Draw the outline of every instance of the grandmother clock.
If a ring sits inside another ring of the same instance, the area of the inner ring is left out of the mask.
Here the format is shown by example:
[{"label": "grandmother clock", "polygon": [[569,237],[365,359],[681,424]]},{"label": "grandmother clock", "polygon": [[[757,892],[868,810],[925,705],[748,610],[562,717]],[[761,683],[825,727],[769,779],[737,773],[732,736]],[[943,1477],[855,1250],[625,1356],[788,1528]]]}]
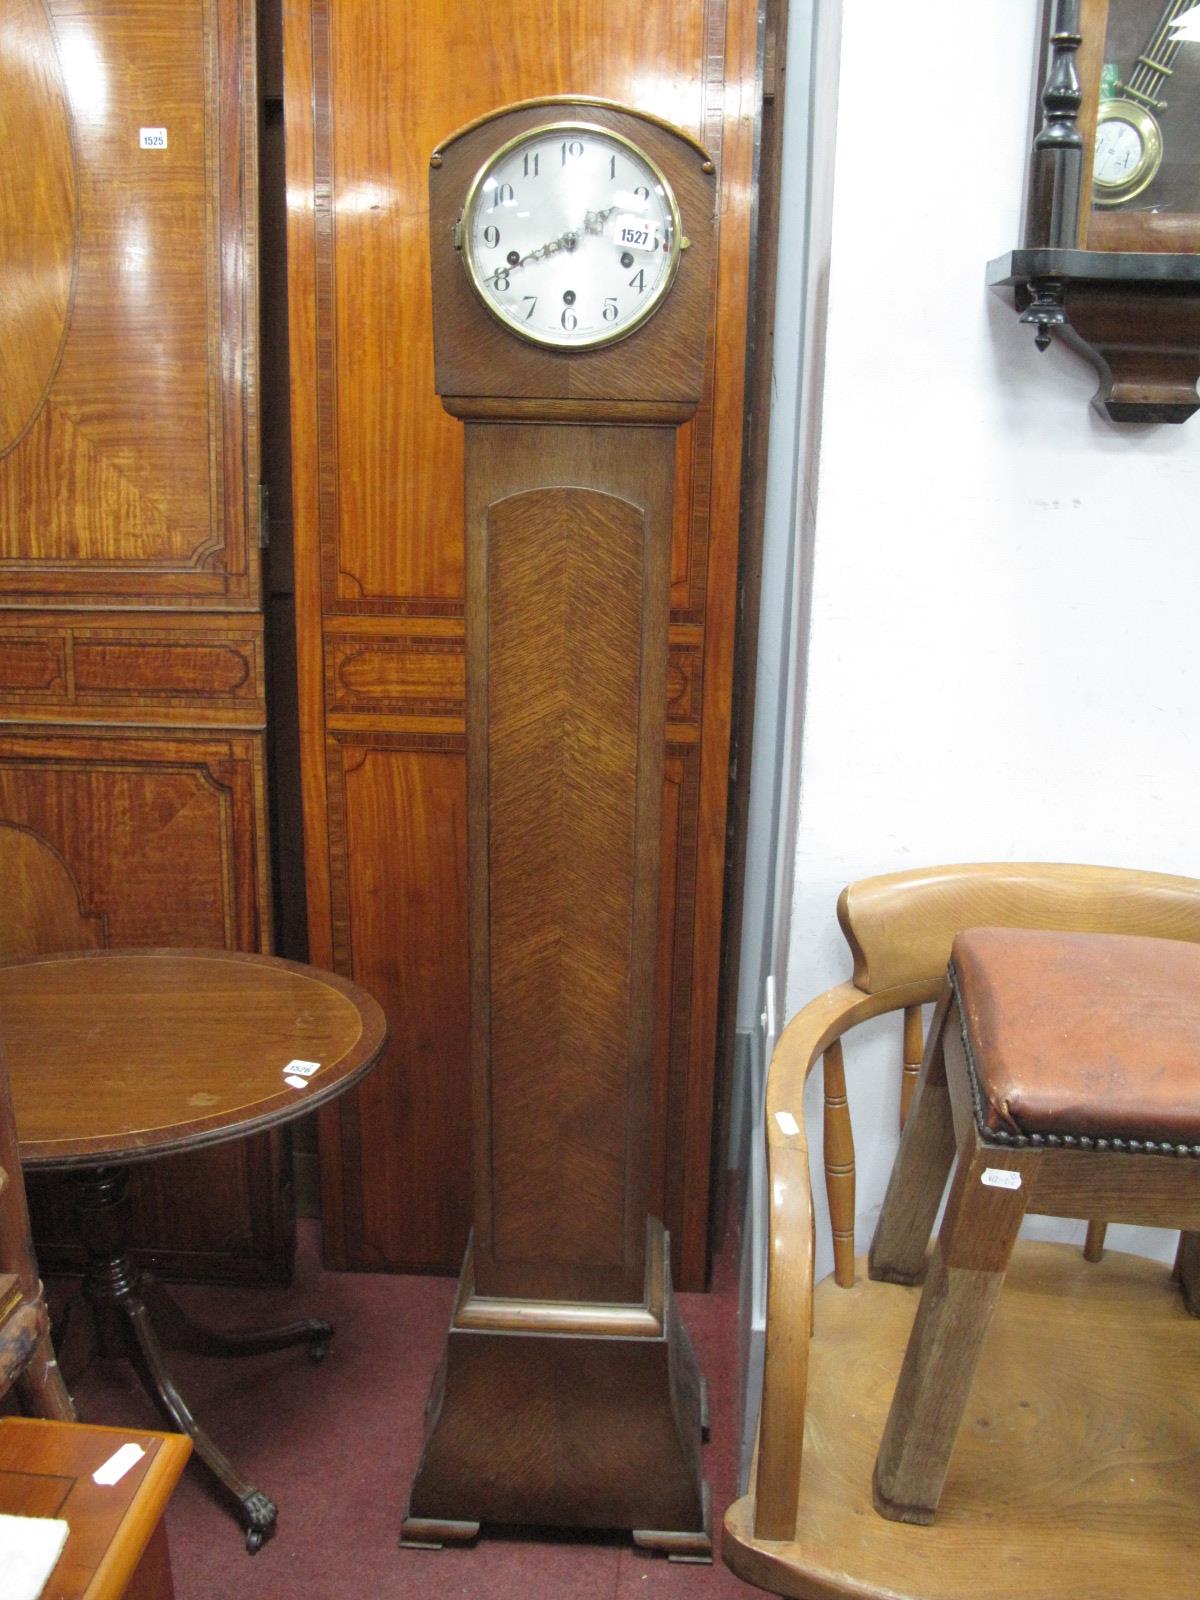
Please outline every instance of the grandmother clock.
[{"label": "grandmother clock", "polygon": [[448,411],[465,422],[472,1082],[474,1086],[474,1225],[401,1540],[413,1544],[473,1538],[481,1521],[632,1529],[637,1542],[701,1560],[711,1552],[700,1455],[704,1387],[673,1299],[664,1226],[649,1213],[649,1105],[666,687],[669,558],[676,432],[700,400],[715,255],[714,163],[692,139],[653,116],[576,96],[517,103],[459,130],[432,155],[430,207],[436,386]]}]

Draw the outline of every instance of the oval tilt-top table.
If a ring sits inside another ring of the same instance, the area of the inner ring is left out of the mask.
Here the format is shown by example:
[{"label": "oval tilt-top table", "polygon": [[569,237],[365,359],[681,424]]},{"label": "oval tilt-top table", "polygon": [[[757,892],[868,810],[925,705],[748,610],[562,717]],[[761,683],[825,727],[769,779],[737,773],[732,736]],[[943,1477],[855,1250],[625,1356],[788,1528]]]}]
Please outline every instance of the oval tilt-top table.
[{"label": "oval tilt-top table", "polygon": [[306,1318],[272,1330],[221,1334],[192,1322],[158,1284],[142,1275],[127,1250],[125,1226],[129,1165],[262,1132],[305,1114],[350,1087],[376,1063],[387,1037],[379,1004],[353,983],[327,972],[283,959],[224,951],[167,949],[60,954],[0,964],[0,1038],[7,1055],[21,1159],[27,1170],[70,1173],[87,1261],[84,1289],[103,1348],[127,1353],[147,1389],[174,1424],[193,1439],[196,1453],[239,1504],[249,1550],[256,1551],[277,1520],[275,1503],[242,1476],[197,1422],[171,1376],[163,1350],[173,1348],[211,1355],[253,1354],[303,1343],[320,1360],[334,1329],[325,1321]]}]

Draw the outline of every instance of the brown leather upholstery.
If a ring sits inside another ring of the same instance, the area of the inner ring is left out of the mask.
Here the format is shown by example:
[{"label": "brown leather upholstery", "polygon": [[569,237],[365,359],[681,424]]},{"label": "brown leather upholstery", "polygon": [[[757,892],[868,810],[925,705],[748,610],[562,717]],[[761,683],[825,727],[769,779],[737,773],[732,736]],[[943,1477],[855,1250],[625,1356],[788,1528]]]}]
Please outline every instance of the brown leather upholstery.
[{"label": "brown leather upholstery", "polygon": [[1173,940],[1124,935],[1063,933],[982,927],[958,934],[953,944],[951,975],[959,996],[967,1056],[978,1085],[980,1119],[985,1131],[1026,1135],[1067,1135],[1191,1146],[1200,1143],[1200,946]]}]

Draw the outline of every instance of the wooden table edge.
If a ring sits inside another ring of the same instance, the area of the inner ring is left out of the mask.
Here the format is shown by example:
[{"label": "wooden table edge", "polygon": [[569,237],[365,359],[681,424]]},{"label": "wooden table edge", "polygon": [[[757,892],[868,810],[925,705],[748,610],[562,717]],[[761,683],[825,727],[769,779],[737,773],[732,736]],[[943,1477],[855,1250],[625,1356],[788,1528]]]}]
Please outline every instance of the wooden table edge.
[{"label": "wooden table edge", "polygon": [[350,979],[311,964],[271,955],[214,948],[153,946],[108,948],[46,954],[0,961],[0,968],[63,964],[69,961],[112,960],[121,958],[190,960],[205,959],[231,964],[249,964],[287,971],[330,988],[348,1000],[360,1016],[361,1032],[345,1058],[360,1055],[358,1062],[326,1087],[317,1087],[292,1104],[284,1099],[270,1109],[249,1118],[217,1124],[205,1132],[183,1132],[170,1140],[147,1139],[140,1144],[115,1148],[113,1139],[99,1139],[83,1150],[75,1140],[72,1155],[65,1155],[51,1143],[22,1139],[17,1128],[21,1164],[42,1172],[63,1172],[129,1165],[206,1148],[281,1126],[315,1110],[354,1086],[378,1061],[389,1041],[386,1016],[375,998]]},{"label": "wooden table edge", "polygon": [[387,1042],[386,1028],[379,1043],[362,1062],[327,1087],[316,1090],[293,1102],[289,1110],[286,1102],[255,1117],[217,1125],[205,1134],[184,1133],[173,1139],[148,1142],[143,1145],[114,1148],[112,1140],[98,1140],[92,1148],[80,1149],[80,1141],[73,1141],[76,1153],[68,1157],[54,1152],[54,1146],[22,1140],[18,1129],[19,1152],[23,1168],[44,1173],[89,1170],[146,1163],[167,1156],[193,1152],[283,1126],[317,1109],[351,1088],[375,1066]]},{"label": "wooden table edge", "polygon": [[[143,1470],[135,1502],[128,1507],[117,1528],[132,1524],[133,1537],[119,1544],[115,1537],[109,1539],[104,1555],[79,1600],[115,1600],[123,1594],[162,1519],[171,1496],[192,1453],[192,1441],[185,1435],[133,1427],[125,1428],[77,1423],[61,1423],[38,1418],[0,1417],[0,1429],[11,1431],[28,1429],[38,1431],[67,1429],[77,1436],[79,1432],[108,1435],[115,1451],[123,1442],[152,1440],[158,1445]],[[70,1534],[64,1552],[70,1546]]]}]

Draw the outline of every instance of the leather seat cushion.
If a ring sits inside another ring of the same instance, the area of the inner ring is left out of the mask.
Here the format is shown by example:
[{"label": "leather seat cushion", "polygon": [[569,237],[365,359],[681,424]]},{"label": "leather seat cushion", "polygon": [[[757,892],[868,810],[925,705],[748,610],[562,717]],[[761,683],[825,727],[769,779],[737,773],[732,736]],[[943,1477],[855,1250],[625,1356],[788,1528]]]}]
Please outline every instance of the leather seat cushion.
[{"label": "leather seat cushion", "polygon": [[1184,1145],[1200,1144],[1200,946],[1186,942],[1137,936],[981,928],[959,933],[953,944],[951,971],[960,1004],[968,1059],[977,1079],[985,1128],[1020,1134],[1057,1134],[1164,1141]]}]

